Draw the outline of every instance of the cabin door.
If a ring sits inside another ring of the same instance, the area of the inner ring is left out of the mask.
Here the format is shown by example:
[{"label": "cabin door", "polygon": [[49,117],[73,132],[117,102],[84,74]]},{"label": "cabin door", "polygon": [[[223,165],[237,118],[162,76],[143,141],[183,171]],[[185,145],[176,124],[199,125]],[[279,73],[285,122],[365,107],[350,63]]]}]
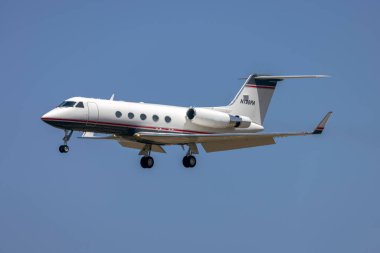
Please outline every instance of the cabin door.
[{"label": "cabin door", "polygon": [[88,118],[87,125],[96,124],[99,118],[99,112],[97,104],[93,102],[89,102],[87,103],[88,107]]}]

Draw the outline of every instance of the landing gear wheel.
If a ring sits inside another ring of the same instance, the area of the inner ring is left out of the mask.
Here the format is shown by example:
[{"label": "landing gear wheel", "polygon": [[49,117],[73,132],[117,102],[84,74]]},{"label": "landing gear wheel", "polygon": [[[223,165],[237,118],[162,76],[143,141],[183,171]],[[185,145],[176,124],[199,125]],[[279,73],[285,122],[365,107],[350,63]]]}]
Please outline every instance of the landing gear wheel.
[{"label": "landing gear wheel", "polygon": [[182,159],[183,165],[184,167],[189,168],[190,164],[189,166],[188,156],[183,157],[183,161]]},{"label": "landing gear wheel", "polygon": [[192,156],[188,156],[189,166],[190,167],[192,168],[195,167],[196,163],[196,158],[195,157],[191,155]]},{"label": "landing gear wheel", "polygon": [[140,161],[141,167],[144,168],[149,168],[149,169],[153,167],[154,163],[154,159],[150,156],[143,156]]},{"label": "landing gear wheel", "polygon": [[67,145],[62,145],[59,147],[59,151],[62,153],[68,153],[69,151],[69,146]]},{"label": "landing gear wheel", "polygon": [[183,161],[183,163],[184,167],[189,168],[189,167],[191,168],[195,167],[196,163],[196,158],[194,156],[190,155],[189,156],[185,156],[182,161]]}]

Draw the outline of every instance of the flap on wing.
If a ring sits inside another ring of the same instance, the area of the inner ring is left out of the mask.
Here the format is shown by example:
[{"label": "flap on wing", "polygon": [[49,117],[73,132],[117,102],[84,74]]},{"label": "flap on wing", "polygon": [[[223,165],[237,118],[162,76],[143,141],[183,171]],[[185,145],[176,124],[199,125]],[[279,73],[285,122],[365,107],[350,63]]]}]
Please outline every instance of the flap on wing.
[{"label": "flap on wing", "polygon": [[235,140],[207,142],[202,143],[203,149],[207,152],[212,152],[229,150],[236,149],[261,146],[268,145],[276,144],[275,143],[274,139],[270,137],[269,137],[264,138],[249,139],[243,140]]},{"label": "flap on wing", "polygon": [[[139,149],[140,150],[144,148],[145,144],[129,140],[125,138],[121,137],[120,136],[117,140],[121,146],[129,148]],[[162,153],[166,153],[164,149],[159,145],[152,145],[151,147],[151,151],[156,152]]]}]

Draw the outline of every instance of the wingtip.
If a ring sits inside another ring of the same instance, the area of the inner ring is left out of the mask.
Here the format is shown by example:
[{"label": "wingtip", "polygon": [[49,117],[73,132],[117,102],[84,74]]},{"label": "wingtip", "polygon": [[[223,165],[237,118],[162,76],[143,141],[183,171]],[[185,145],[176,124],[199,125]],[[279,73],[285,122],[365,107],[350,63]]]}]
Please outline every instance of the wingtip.
[{"label": "wingtip", "polygon": [[313,134],[322,134],[324,130],[325,126],[327,123],[330,117],[333,112],[331,111],[329,112],[328,112],[317,126],[312,133]]}]

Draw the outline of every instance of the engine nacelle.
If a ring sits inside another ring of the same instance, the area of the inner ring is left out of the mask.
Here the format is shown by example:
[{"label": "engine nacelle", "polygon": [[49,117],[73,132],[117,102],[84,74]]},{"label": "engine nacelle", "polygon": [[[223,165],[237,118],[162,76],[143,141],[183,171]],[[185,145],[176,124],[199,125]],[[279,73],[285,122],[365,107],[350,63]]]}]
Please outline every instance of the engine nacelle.
[{"label": "engine nacelle", "polygon": [[186,114],[188,119],[193,123],[200,126],[215,128],[247,128],[251,125],[251,121],[248,117],[236,115],[236,116],[230,114],[209,109],[201,108],[189,108]]}]

